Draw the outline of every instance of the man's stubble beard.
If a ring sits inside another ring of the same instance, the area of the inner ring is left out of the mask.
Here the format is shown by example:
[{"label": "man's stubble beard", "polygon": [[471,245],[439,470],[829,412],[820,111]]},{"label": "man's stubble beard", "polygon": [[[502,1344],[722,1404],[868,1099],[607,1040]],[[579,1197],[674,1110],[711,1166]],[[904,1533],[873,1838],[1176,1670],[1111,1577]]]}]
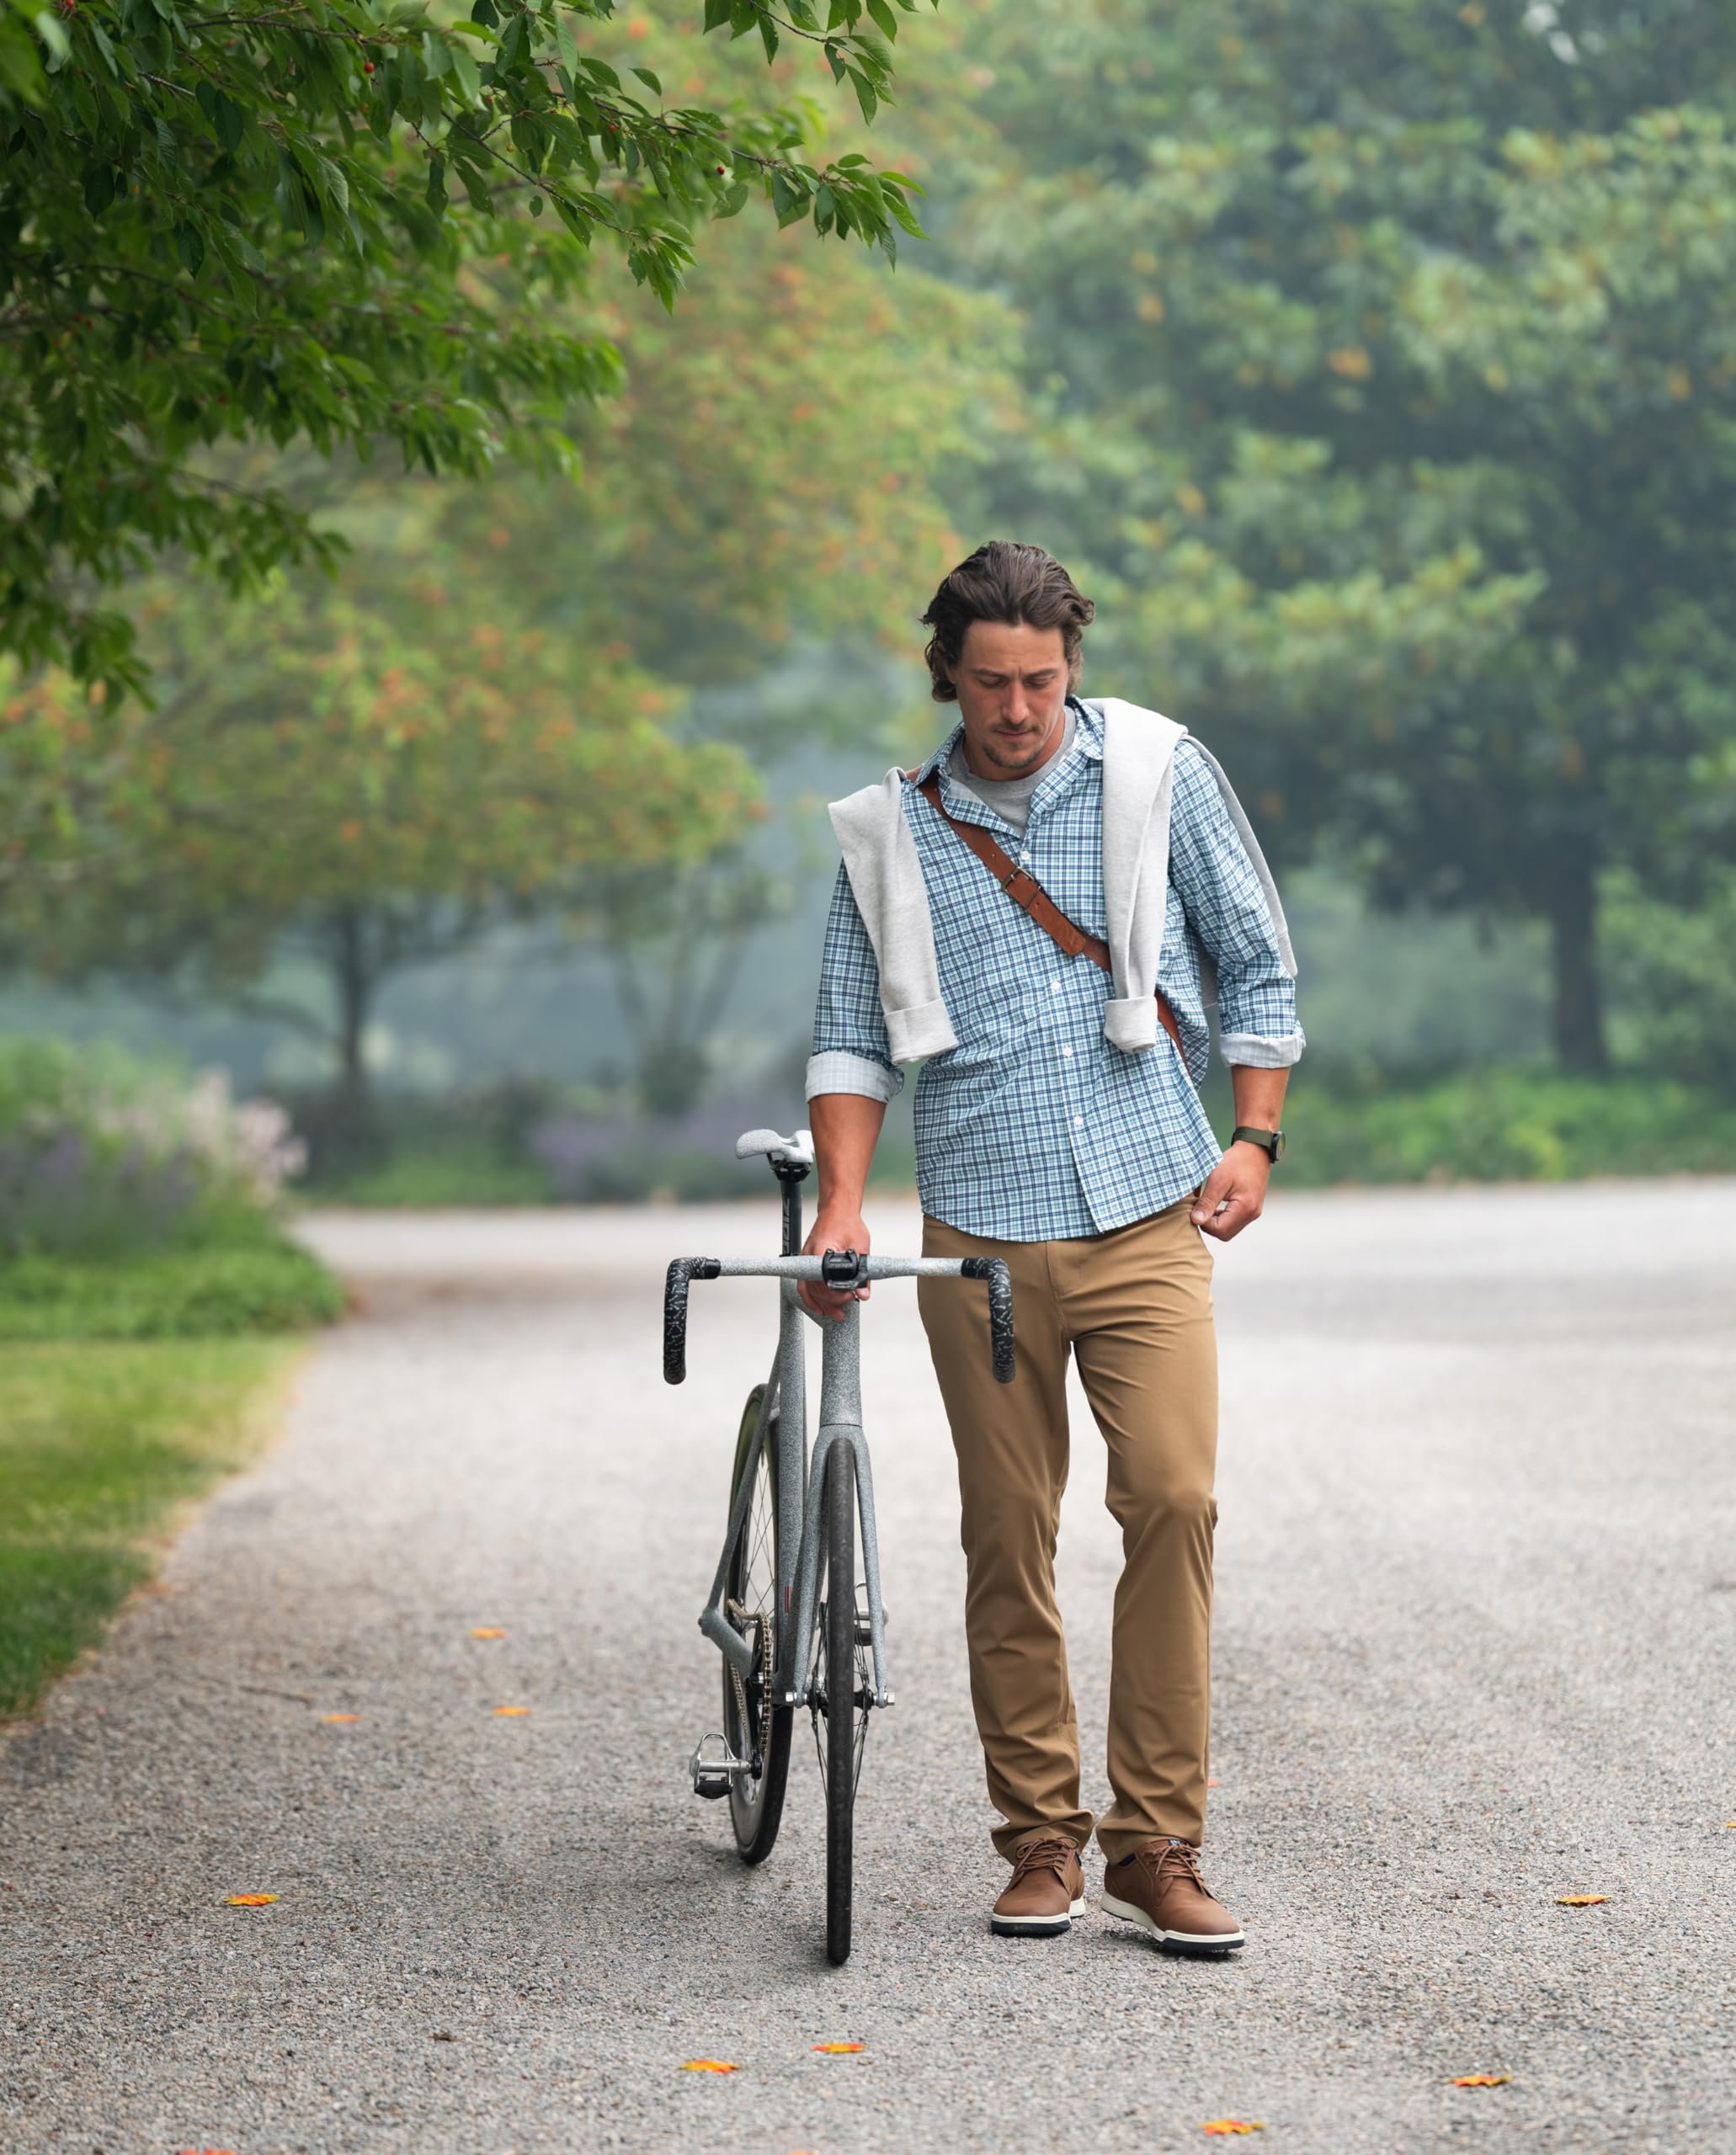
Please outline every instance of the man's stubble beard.
[{"label": "man's stubble beard", "polygon": [[1038,768],[1056,753],[1065,736],[1067,707],[1064,702],[1056,723],[1041,746],[1022,764],[1014,765],[995,753],[992,742],[985,738],[980,750],[985,759],[1009,780],[1017,780]]}]

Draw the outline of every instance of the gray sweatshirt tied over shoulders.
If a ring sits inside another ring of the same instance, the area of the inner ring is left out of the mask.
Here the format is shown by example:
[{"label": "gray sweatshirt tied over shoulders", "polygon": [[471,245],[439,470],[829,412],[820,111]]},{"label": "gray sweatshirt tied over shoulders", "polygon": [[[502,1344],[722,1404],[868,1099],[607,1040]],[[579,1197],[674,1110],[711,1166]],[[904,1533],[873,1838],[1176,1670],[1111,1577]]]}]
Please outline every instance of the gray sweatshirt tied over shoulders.
[{"label": "gray sweatshirt tied over shoulders", "polygon": [[[1170,799],[1174,748],[1188,729],[1161,715],[1115,698],[1090,702],[1103,729],[1103,877],[1113,986],[1103,1019],[1105,1037],[1116,1048],[1137,1054],[1153,1048],[1158,1030],[1155,996],[1163,948],[1169,878]],[[832,804],[829,811],[855,899],[875,953],[891,1055],[900,1065],[950,1051],[960,1044],[941,995],[928,889],[906,810],[912,782],[895,766],[881,782]],[[1212,769],[1226,808],[1265,895],[1283,967],[1294,978],[1296,966],[1279,894],[1248,819],[1217,760],[1195,740],[1194,748]]]}]

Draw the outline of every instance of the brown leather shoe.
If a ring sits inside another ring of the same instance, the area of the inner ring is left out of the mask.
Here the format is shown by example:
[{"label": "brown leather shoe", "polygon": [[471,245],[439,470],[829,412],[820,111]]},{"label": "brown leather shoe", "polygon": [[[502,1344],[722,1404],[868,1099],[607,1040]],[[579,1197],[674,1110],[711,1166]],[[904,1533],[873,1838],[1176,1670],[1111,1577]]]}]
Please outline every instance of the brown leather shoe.
[{"label": "brown leather shoe", "polygon": [[1128,1858],[1106,1867],[1101,1904],[1105,1912],[1139,1925],[1153,1936],[1163,1950],[1182,1954],[1222,1955],[1246,1943],[1242,1929],[1205,1886],[1196,1850],[1184,1840],[1171,1838],[1147,1844]]},{"label": "brown leather shoe", "polygon": [[1068,1930],[1072,1918],[1085,1912],[1084,1879],[1078,1845],[1069,1838],[1059,1835],[1025,1843],[1017,1851],[1013,1878],[995,1903],[990,1917],[990,1930],[1002,1936],[1049,1936]]}]

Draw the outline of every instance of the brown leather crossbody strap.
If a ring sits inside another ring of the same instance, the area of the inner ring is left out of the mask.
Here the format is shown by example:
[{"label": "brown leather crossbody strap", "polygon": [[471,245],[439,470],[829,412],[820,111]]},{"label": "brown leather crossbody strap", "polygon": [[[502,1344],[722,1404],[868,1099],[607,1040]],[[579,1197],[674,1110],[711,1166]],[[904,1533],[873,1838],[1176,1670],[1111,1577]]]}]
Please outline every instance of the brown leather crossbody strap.
[{"label": "brown leather crossbody strap", "polygon": [[[1040,884],[1010,858],[984,827],[953,818],[942,804],[937,776],[931,774],[917,789],[996,880],[1006,894],[1069,956],[1084,955],[1112,976],[1112,959],[1105,941],[1082,929],[1053,902]],[[1178,1022],[1160,990],[1156,996],[1158,1017],[1180,1051],[1181,1044]]]}]

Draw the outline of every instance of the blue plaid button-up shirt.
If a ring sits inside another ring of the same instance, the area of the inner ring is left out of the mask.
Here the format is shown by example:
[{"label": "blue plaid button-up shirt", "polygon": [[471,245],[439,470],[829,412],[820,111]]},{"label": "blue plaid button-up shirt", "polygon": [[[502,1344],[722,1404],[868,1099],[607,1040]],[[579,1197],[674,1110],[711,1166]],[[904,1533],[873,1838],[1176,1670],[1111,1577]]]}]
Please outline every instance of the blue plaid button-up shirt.
[{"label": "blue plaid button-up shirt", "polygon": [[[913,786],[904,801],[928,888],[942,996],[960,1044],[922,1064],[913,1105],[919,1191],[925,1212],[962,1231],[995,1239],[1034,1241],[1096,1235],[1150,1216],[1196,1189],[1222,1156],[1196,1092],[1210,1045],[1198,959],[1201,946],[1217,968],[1222,1049],[1228,1062],[1277,1068],[1295,1062],[1305,1045],[1269,907],[1209,765],[1184,738],[1174,752],[1168,901],[1159,983],[1183,1033],[1187,1064],[1162,1029],[1151,1051],[1127,1054],[1103,1037],[1110,977],[1086,955],[1071,959],[1014,903]],[[1075,742],[1036,788],[1024,835],[951,782],[946,763],[962,729],[956,727],[918,774],[936,772],[951,814],[984,826],[1077,924],[1100,937],[1107,935],[1102,871],[1102,731],[1097,715],[1077,701]],[[828,923],[807,1091],[892,1099],[904,1082],[891,1057],[872,945],[841,866]]]}]

